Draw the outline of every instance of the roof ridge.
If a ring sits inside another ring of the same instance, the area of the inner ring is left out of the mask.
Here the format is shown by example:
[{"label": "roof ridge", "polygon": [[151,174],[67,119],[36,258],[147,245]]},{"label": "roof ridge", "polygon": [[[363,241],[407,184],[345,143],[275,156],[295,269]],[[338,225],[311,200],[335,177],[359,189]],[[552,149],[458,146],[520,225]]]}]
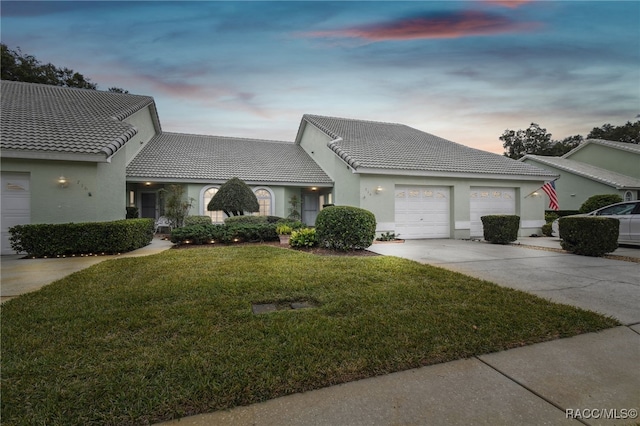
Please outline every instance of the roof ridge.
[{"label": "roof ridge", "polygon": [[316,117],[330,119],[348,121],[368,123],[375,124],[394,125],[398,126],[411,127],[402,123],[392,122],[380,121],[365,119],[350,118],[344,117],[330,116],[315,114],[304,114],[303,117]]}]

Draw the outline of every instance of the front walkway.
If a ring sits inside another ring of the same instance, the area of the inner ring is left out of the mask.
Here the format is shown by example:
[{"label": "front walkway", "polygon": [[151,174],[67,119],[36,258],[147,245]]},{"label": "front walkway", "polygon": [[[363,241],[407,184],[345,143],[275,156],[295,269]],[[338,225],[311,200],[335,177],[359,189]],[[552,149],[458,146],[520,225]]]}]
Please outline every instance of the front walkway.
[{"label": "front walkway", "polygon": [[1,256],[0,285],[0,300],[3,302],[19,295],[37,290],[44,286],[75,272],[109,259],[144,256],[158,253],[171,248],[173,244],[156,236],[150,244],[144,247],[130,252],[117,255],[93,256],[41,259],[25,259],[23,255],[15,255]]}]

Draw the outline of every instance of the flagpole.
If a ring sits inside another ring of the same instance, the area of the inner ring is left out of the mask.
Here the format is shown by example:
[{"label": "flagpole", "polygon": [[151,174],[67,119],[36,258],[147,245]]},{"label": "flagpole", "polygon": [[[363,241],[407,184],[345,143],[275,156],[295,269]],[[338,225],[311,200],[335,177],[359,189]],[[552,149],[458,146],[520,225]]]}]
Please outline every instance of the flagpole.
[{"label": "flagpole", "polygon": [[[525,199],[531,196],[539,195],[538,194],[538,192],[544,185],[548,184],[546,183],[537,189],[533,191],[524,197]],[[559,178],[559,177],[555,179],[550,182],[554,182],[558,180]]]}]

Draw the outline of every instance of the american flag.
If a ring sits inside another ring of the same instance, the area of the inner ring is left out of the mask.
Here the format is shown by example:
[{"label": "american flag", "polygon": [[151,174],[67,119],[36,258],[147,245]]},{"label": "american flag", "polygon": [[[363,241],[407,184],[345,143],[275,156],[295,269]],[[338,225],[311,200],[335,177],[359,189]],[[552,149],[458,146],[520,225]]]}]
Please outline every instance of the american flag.
[{"label": "american flag", "polygon": [[549,207],[549,209],[554,210],[559,210],[559,206],[556,189],[555,186],[555,181],[551,181],[551,182],[546,183],[541,189],[547,194],[550,200]]}]

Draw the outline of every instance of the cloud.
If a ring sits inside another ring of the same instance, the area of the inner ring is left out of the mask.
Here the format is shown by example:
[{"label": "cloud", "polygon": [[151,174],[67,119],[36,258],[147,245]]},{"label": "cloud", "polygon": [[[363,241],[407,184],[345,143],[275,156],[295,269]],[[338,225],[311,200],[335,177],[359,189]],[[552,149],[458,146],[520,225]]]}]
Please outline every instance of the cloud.
[{"label": "cloud", "polygon": [[318,31],[303,33],[304,36],[312,38],[354,38],[373,42],[399,40],[434,39],[442,39],[459,38],[473,36],[483,36],[526,31],[536,28],[540,24],[533,22],[520,22],[512,20],[500,15],[474,11],[466,11],[464,12],[447,12],[407,18],[369,25],[323,31]]},{"label": "cloud", "polygon": [[534,2],[532,1],[534,0],[486,0],[487,3],[493,4],[510,8],[517,8],[525,4]]}]

